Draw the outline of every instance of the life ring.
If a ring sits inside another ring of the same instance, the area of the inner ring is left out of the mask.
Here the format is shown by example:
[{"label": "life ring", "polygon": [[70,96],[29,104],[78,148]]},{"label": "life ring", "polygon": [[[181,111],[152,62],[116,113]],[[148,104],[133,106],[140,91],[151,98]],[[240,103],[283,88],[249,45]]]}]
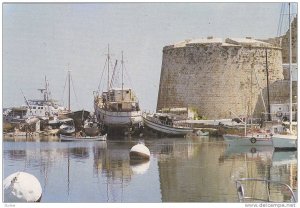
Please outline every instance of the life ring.
[{"label": "life ring", "polygon": [[256,143],[256,138],[253,137],[250,139],[251,143],[254,143],[252,144]]},{"label": "life ring", "polygon": [[277,117],[282,117],[283,113],[280,111],[279,110],[276,114]]}]

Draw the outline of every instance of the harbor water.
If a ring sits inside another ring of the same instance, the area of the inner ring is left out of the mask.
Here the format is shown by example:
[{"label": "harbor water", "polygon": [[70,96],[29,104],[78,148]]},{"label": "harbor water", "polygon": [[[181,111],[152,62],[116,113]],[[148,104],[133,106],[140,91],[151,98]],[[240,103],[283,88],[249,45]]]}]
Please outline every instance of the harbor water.
[{"label": "harbor water", "polygon": [[3,178],[17,171],[24,171],[33,175],[40,181],[43,191],[41,202],[45,203],[60,202],[82,202],[86,203],[91,202],[111,203],[116,202],[139,202],[143,203],[154,202],[238,202],[235,184],[235,180],[239,178],[263,178],[282,182],[289,185],[297,191],[297,151],[287,152],[274,152],[272,147],[232,147],[225,144],[222,137],[189,137],[187,138],[141,138],[151,152],[150,161],[139,163],[130,161],[129,154],[130,148],[140,140],[133,138],[110,139],[106,141],[88,142],[60,142],[57,138],[51,139],[39,138],[32,141],[23,139],[4,138],[3,145]]}]

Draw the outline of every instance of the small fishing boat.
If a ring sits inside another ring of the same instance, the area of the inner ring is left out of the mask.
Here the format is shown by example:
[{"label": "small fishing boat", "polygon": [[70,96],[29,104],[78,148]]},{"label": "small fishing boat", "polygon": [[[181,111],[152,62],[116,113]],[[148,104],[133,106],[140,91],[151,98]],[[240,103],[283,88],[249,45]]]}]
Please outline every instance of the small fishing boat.
[{"label": "small fishing boat", "polygon": [[143,117],[145,125],[150,128],[158,132],[169,135],[179,136],[183,136],[189,133],[193,133],[193,129],[188,125],[185,125],[182,121],[174,119],[173,117],[167,114],[159,113],[155,113],[153,114],[143,114]]},{"label": "small fishing boat", "polygon": [[100,125],[97,121],[96,118],[89,118],[84,121],[83,129],[84,127],[84,133],[88,136],[94,136],[99,135],[100,131]]},{"label": "small fishing boat", "polygon": [[106,141],[107,139],[107,134],[99,136],[72,136],[60,135],[60,141]]}]

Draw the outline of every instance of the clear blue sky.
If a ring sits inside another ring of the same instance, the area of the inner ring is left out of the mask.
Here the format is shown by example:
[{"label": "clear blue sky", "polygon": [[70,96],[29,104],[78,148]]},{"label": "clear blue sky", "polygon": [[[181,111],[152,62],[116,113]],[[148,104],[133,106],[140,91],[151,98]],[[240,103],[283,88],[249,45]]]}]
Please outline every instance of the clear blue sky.
[{"label": "clear blue sky", "polygon": [[[66,104],[66,89],[63,94],[68,65],[72,71],[72,77],[76,95],[72,94],[72,101],[71,108],[75,110],[82,109],[93,110],[93,91],[97,89],[99,84],[106,57],[107,45],[110,44],[113,59],[120,59],[122,50],[124,51],[125,65],[131,81],[126,84],[135,90],[143,110],[155,110],[157,99],[162,58],[162,50],[164,46],[186,39],[212,36],[221,38],[250,36],[256,38],[276,37],[282,3],[255,3],[106,3],[72,4],[68,3],[18,4],[3,4],[3,107],[19,106],[25,102],[20,90],[21,88],[27,98],[39,98],[39,92],[35,89],[43,87],[44,75],[48,78],[53,97]],[[296,7],[294,3],[292,12],[296,13]],[[287,22],[283,27],[285,33],[287,26]]]}]

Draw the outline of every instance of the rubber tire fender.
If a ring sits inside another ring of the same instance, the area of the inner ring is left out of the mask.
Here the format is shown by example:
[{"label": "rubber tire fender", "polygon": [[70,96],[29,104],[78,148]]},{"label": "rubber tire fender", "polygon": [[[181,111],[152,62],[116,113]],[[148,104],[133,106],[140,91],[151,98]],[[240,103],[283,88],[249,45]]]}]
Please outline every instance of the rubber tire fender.
[{"label": "rubber tire fender", "polygon": [[250,140],[252,144],[256,143],[256,138],[254,137],[253,136]]}]

